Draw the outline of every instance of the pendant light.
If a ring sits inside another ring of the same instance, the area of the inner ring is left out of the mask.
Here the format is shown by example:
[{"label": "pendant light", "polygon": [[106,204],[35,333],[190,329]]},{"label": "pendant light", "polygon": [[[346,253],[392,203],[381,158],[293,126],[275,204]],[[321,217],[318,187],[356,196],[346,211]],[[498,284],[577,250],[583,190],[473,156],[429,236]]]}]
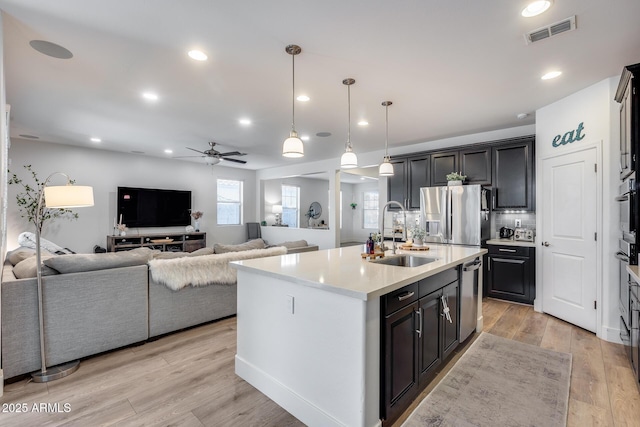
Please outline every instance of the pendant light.
[{"label": "pendant light", "polygon": [[301,48],[297,45],[288,45],[285,49],[286,52],[292,56],[292,128],[289,137],[284,141],[282,154],[284,157],[297,158],[304,156],[304,148],[302,140],[299,138],[295,128],[295,56],[301,53]]},{"label": "pendant light", "polygon": [[351,78],[346,78],[348,79],[344,79],[342,83],[347,86],[348,90],[348,129],[347,140],[345,150],[341,158],[341,168],[347,169],[352,168],[357,168],[357,155],[353,152],[350,137],[350,86],[355,83],[355,80]]},{"label": "pendant light", "polygon": [[394,176],[394,171],[393,164],[391,164],[389,155],[388,154],[388,107],[393,103],[390,101],[385,101],[381,103],[385,108],[386,124],[385,147],[385,154],[382,162],[379,167],[379,176]]}]

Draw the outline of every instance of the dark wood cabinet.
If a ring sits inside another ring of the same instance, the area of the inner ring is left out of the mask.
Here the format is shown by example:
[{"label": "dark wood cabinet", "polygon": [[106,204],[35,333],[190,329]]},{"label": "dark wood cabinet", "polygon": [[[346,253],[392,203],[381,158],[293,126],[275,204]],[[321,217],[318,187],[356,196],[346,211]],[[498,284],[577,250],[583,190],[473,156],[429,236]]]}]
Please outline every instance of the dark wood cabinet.
[{"label": "dark wood cabinet", "polygon": [[459,154],[460,164],[460,172],[467,177],[465,181],[466,184],[491,185],[491,147],[487,147],[485,146],[460,150]]},{"label": "dark wood cabinet", "polygon": [[[381,415],[386,426],[396,420],[434,377],[438,374],[438,369],[459,344],[459,268],[452,268],[383,296],[381,302],[381,313],[384,319],[381,330]],[[449,308],[450,322],[446,316],[445,307]]]},{"label": "dark wood cabinet", "polygon": [[447,182],[446,175],[447,175],[453,172],[459,172],[459,166],[458,153],[457,151],[453,152],[449,151],[450,152],[434,153],[431,156],[431,186],[446,186]]},{"label": "dark wood cabinet", "polygon": [[[387,178],[388,190],[388,201],[397,201],[404,206],[407,195],[407,159],[392,159],[391,162],[394,168],[394,175]],[[395,205],[391,205],[387,208],[393,212],[401,209]]]},{"label": "dark wood cabinet", "polygon": [[522,247],[495,245],[489,245],[488,263],[487,270],[487,296],[528,304],[532,304],[535,297],[535,249],[528,247]]},{"label": "dark wood cabinet", "polygon": [[428,187],[431,185],[430,176],[431,165],[430,164],[431,156],[427,155],[408,159],[408,179],[407,183],[408,187],[407,191],[408,199],[406,206],[409,209],[420,209],[420,188],[424,187]]},{"label": "dark wood cabinet", "polygon": [[535,188],[533,168],[533,138],[514,143],[493,147],[492,152],[492,202],[494,211],[515,210],[533,211],[535,207],[534,202]]}]

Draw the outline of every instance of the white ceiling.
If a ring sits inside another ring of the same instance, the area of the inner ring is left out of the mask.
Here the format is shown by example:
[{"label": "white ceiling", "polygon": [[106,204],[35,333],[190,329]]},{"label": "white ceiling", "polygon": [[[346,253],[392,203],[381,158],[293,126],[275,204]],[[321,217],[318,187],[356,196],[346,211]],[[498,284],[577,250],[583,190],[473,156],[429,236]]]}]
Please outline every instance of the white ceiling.
[{"label": "white ceiling", "polygon": [[[7,100],[11,107],[11,137],[25,134],[37,136],[43,141],[127,152],[138,150],[150,156],[167,157],[163,149],[174,149],[173,157],[194,154],[185,148],[207,149],[209,139],[219,142],[221,151],[246,151],[247,168],[253,169],[340,157],[347,135],[347,90],[341,81],[349,76],[357,80],[351,88],[352,141],[355,153],[381,150],[384,145],[384,109],[380,102],[390,99],[395,104],[389,108],[389,143],[393,147],[533,123],[535,110],[611,76],[619,75],[624,65],[640,62],[640,0],[556,0],[551,10],[535,18],[520,17],[525,0],[439,0],[326,0],[313,2],[297,0],[250,1],[174,0],[135,1],[127,0],[0,0],[4,30],[4,60]],[[296,127],[299,133],[311,136],[302,159],[285,159],[279,154],[291,124],[291,59],[284,46],[294,43],[303,47],[296,59],[296,93],[311,96],[309,103],[296,102]],[[575,15],[578,29],[531,45],[524,44],[524,33]],[[30,48],[29,40],[52,41],[70,50],[74,56],[70,61],[48,57]],[[185,53],[196,46],[210,55],[207,62],[194,62]],[[155,90],[161,98],[152,105],[139,97],[144,90]],[[556,80],[540,81],[540,75],[555,68],[564,71]],[[248,127],[237,124],[243,116],[254,122]],[[371,125],[362,128],[354,123],[366,118]],[[331,138],[315,137],[316,132],[332,132]],[[99,145],[88,140],[94,135],[103,139]],[[529,113],[529,118],[517,120],[517,113]]]}]

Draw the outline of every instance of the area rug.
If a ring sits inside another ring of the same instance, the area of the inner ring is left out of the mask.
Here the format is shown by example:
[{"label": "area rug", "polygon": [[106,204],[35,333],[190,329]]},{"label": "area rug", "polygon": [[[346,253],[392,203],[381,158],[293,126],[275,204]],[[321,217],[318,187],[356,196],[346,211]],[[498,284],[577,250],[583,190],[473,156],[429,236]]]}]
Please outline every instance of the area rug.
[{"label": "area rug", "polygon": [[482,333],[444,378],[418,406],[402,426],[406,427],[427,426],[543,426],[566,426],[572,357],[571,354],[556,352],[485,333]]}]

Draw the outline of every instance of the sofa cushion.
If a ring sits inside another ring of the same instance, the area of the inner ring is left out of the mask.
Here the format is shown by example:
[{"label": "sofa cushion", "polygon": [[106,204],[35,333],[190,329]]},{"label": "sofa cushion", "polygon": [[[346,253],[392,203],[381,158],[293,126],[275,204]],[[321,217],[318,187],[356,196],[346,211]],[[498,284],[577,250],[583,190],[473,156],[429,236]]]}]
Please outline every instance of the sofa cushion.
[{"label": "sofa cushion", "polygon": [[281,243],[280,243],[275,246],[283,246],[288,248],[289,249],[300,248],[304,247],[309,246],[307,241],[305,240],[299,240],[297,241],[288,241]]},{"label": "sofa cushion", "polygon": [[59,256],[48,259],[43,263],[61,273],[71,273],[100,270],[139,265],[146,264],[153,256],[159,252],[144,247],[128,251],[92,254],[72,254]]},{"label": "sofa cushion", "polygon": [[154,259],[171,259],[183,257],[190,257],[206,255],[211,255],[215,252],[213,248],[202,248],[192,252],[162,252],[154,256]]},{"label": "sofa cushion", "polygon": [[[33,278],[37,276],[37,270],[36,272],[37,263],[36,256],[34,255],[21,261],[16,264],[13,269],[13,273],[16,278],[20,279],[29,278]],[[57,274],[57,271],[48,267],[46,264],[42,266],[41,272],[43,276],[49,275],[53,275]],[[43,263],[50,259],[59,257],[55,255],[41,255],[41,259]]]},{"label": "sofa cushion", "polygon": [[214,244],[214,253],[219,254],[233,252],[239,252],[248,250],[259,249],[265,249],[265,242],[261,239],[255,239],[241,244],[233,245]]},{"label": "sofa cushion", "polygon": [[11,265],[16,266],[20,262],[32,256],[35,256],[36,252],[35,249],[24,247],[18,247],[18,248],[8,252],[7,251],[6,258],[11,264]]}]

